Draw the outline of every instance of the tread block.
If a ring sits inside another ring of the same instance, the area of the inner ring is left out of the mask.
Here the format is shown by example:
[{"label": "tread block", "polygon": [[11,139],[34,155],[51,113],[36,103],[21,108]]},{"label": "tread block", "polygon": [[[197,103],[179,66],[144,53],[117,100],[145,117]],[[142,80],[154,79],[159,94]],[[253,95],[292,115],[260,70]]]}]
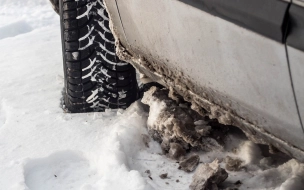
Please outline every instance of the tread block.
[{"label": "tread block", "polygon": [[109,23],[109,21],[108,20],[104,20],[104,26],[109,30],[110,30]]},{"label": "tread block", "polygon": [[75,111],[81,109],[85,108],[84,107],[84,104],[82,102],[78,103],[76,103],[72,102],[66,95],[65,105],[68,109],[69,111],[73,112],[75,109]]},{"label": "tread block", "polygon": [[79,46],[78,42],[65,42],[65,46],[67,51],[77,51],[79,47]]},{"label": "tread block", "polygon": [[[103,82],[104,80],[105,86],[109,86],[109,88],[108,89],[113,92],[117,91],[119,88],[120,86],[122,90],[123,89],[125,88],[127,90],[133,89],[129,87],[131,87],[131,85],[135,82],[133,81],[137,82],[133,79],[122,80],[118,80],[113,78],[108,78],[104,76],[99,76],[99,77]],[[110,84],[112,85],[107,85]]]},{"label": "tread block", "polygon": [[77,51],[73,52],[65,52],[66,60],[69,61],[76,61],[80,60],[80,55],[78,54],[81,54]]},{"label": "tread block", "polygon": [[96,81],[95,83],[90,81],[90,82],[83,84],[83,90],[85,91],[90,90],[96,86]]},{"label": "tread block", "polygon": [[74,30],[78,28],[78,20],[65,20],[63,24],[65,30]]},{"label": "tread block", "polygon": [[123,98],[122,98],[118,96],[114,98],[115,97],[112,97],[108,98],[106,102],[109,103],[118,102],[116,103],[120,104],[122,103],[127,104],[127,102],[131,101],[131,99],[135,98],[132,96],[127,96]]},{"label": "tread block", "polygon": [[67,69],[68,68],[74,70],[81,70],[81,63],[79,62],[66,62]]},{"label": "tread block", "polygon": [[115,45],[111,43],[107,42],[104,42],[104,46],[107,50],[111,52],[115,52]]},{"label": "tread block", "polygon": [[89,31],[89,27],[83,27],[79,29],[79,37],[81,38],[87,35]]},{"label": "tread block", "polygon": [[110,76],[119,80],[123,80],[127,79],[127,78],[132,76],[133,68],[129,68],[128,70],[124,71],[114,71],[110,68],[109,68],[105,66],[103,64],[101,68],[106,70],[108,75],[110,75]]},{"label": "tread block", "polygon": [[77,2],[72,2],[68,1],[70,2],[64,2],[63,5],[63,9],[64,11],[76,9],[77,7]]},{"label": "tread block", "polygon": [[[113,70],[114,71],[126,71],[132,68],[134,66],[129,65],[131,64],[123,65],[116,65],[116,64],[114,65],[110,63],[109,63],[103,59],[101,58],[102,65],[103,65],[109,69]],[[119,64],[120,63],[124,61],[119,60]]]},{"label": "tread block", "polygon": [[106,59],[112,62],[116,62],[116,60],[118,60],[117,56],[107,53],[105,53],[105,55]]},{"label": "tread block", "polygon": [[87,48],[85,49],[80,51],[80,59],[82,60],[89,57],[87,56],[90,56],[91,52],[89,48]]},{"label": "tread block", "polygon": [[77,15],[77,11],[65,11],[63,14],[63,19],[76,19]]},{"label": "tread block", "polygon": [[86,100],[87,98],[88,97],[92,95],[92,92],[90,91],[84,91],[83,94]]},{"label": "tread block", "polygon": [[64,39],[67,41],[78,41],[78,33],[79,35],[78,30],[73,30],[71,31],[65,31],[64,34]]},{"label": "tread block", "polygon": [[77,8],[77,14],[80,15],[81,15],[87,11],[87,6],[82,6],[84,7]]},{"label": "tread block", "polygon": [[110,40],[108,41],[113,41],[114,43],[115,39],[114,36],[112,36],[114,35],[108,32],[105,32],[104,34],[106,39]]},{"label": "tread block", "polygon": [[77,78],[67,77],[67,81],[71,83],[72,84],[73,84],[77,85],[82,83],[82,82],[81,78]]},{"label": "tread block", "polygon": [[90,79],[92,78],[88,77],[84,79],[82,79],[82,83],[86,83],[92,80]]},{"label": "tread block", "polygon": [[84,99],[79,98],[71,96],[72,95],[66,94],[67,98],[73,103],[84,103],[85,102]]},{"label": "tread block", "polygon": [[87,26],[87,22],[88,23],[94,18],[90,17],[88,20],[88,17],[84,16],[86,17],[83,17],[79,19],[78,20],[78,26],[81,27],[86,27]]},{"label": "tread block", "polygon": [[90,81],[89,82],[82,84],[83,83],[77,84],[73,84],[68,82],[68,89],[72,90],[73,91],[82,91],[80,92],[85,91],[92,90],[92,88],[94,88],[96,84],[97,83],[94,83]]},{"label": "tread block", "polygon": [[83,71],[82,72],[83,77],[84,76],[90,73],[91,71],[91,69],[87,69]]},{"label": "tread block", "polygon": [[108,14],[106,10],[104,10],[104,15],[108,18],[109,18]]},{"label": "tread block", "polygon": [[78,7],[79,7],[83,6],[87,4],[87,1],[85,0],[80,0],[76,3],[78,3]]},{"label": "tread block", "polygon": [[68,90],[68,94],[75,99],[76,98],[82,99],[83,101],[83,99],[85,100],[93,93],[90,91],[84,91],[86,92],[80,91],[73,91],[69,89]]},{"label": "tread block", "polygon": [[[98,26],[97,26],[100,34],[101,33],[104,37],[105,39],[112,42],[113,45],[115,43],[115,39],[113,35],[111,34],[113,33],[110,33],[104,30],[102,27]],[[103,39],[102,39],[103,41],[105,40]],[[109,30],[110,32],[110,29]]]},{"label": "tread block", "polygon": [[68,93],[71,97],[75,98],[84,99],[81,97],[85,97],[84,96],[82,91],[73,91],[69,89],[68,88]]},{"label": "tread block", "polygon": [[67,85],[68,85],[68,89],[70,89],[74,91],[82,91],[83,89],[83,85],[81,84],[75,85],[68,82]]},{"label": "tread block", "polygon": [[86,47],[89,43],[89,38],[86,38],[86,39],[79,41],[79,47],[82,48]]},{"label": "tread block", "polygon": [[109,108],[112,109],[118,109],[119,107],[119,105],[115,104],[111,104],[103,100],[102,101],[101,99],[100,104],[104,105]]},{"label": "tread block", "polygon": [[82,75],[81,71],[79,71],[67,69],[67,73],[70,77],[77,78],[81,78],[82,76]]},{"label": "tread block", "polygon": [[[88,67],[91,63],[90,59],[91,60],[95,60],[94,59],[96,56],[96,51],[94,51],[91,56],[87,59],[86,59],[81,62],[82,66],[83,69]],[[97,65],[97,62],[96,63]]]}]

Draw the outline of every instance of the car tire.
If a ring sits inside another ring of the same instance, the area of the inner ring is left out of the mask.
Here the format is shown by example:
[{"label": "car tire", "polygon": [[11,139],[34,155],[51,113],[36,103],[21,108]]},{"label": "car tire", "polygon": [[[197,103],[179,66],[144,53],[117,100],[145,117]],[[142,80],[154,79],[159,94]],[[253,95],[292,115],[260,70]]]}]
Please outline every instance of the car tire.
[{"label": "car tire", "polygon": [[136,77],[136,72],[132,65],[122,61],[118,58],[115,52],[115,41],[112,33],[109,27],[109,17],[103,4],[102,0],[59,0],[61,26],[64,74],[65,83],[64,92],[64,108],[71,112],[103,111],[108,108],[113,109],[122,108],[126,108],[138,98],[138,87]]}]

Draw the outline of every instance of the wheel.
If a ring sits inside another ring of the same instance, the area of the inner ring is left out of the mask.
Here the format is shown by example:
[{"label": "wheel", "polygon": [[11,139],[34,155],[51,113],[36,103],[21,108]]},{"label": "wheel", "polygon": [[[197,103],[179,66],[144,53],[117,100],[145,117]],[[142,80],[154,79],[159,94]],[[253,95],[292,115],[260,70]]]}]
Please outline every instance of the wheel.
[{"label": "wheel", "polygon": [[104,6],[102,0],[59,0],[61,26],[64,76],[65,77],[64,98],[64,105],[67,110],[71,112],[103,111],[107,108],[126,108],[138,98],[138,87],[136,79],[136,72],[132,65],[122,61],[118,58],[115,52],[115,47],[114,38],[109,27],[109,18]]}]

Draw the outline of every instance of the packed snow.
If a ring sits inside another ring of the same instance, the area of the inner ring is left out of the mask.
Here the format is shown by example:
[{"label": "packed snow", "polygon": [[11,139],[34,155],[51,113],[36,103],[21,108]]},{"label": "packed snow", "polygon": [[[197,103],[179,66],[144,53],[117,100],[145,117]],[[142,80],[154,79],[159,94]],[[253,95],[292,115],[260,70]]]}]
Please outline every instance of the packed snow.
[{"label": "packed snow", "polygon": [[[108,110],[103,113],[91,113],[75,114],[65,113],[60,107],[62,95],[63,77],[59,19],[47,0],[0,0],[0,110],[0,190],[65,190],[69,189],[82,190],[119,190],[123,189],[138,190],[158,190],[162,189],[175,190],[188,190],[195,172],[188,172],[178,169],[179,163],[163,154],[160,144],[148,136],[147,121],[152,122],[165,107],[161,100],[155,100],[149,114],[148,108],[139,101],[133,104],[126,110]],[[268,154],[268,147],[252,144],[240,131],[232,131],[227,135],[223,151],[201,151],[193,152],[199,155],[200,161],[199,167],[217,160],[223,169],[228,162],[234,171],[228,171],[228,179],[218,186],[222,189],[230,187],[237,187],[241,189],[258,189],[297,190],[304,189],[304,165],[280,153]],[[195,125],[204,125],[204,121],[197,121]]]}]

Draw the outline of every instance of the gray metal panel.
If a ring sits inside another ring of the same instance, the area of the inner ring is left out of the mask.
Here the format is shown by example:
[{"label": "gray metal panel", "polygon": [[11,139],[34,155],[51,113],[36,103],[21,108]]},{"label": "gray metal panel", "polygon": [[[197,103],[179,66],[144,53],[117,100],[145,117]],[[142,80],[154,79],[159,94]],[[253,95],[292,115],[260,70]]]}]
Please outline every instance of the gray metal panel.
[{"label": "gray metal panel", "polygon": [[192,88],[193,92],[226,109],[254,124],[300,148],[304,150],[303,133],[299,120],[291,85],[284,45],[269,39],[190,6],[184,4],[175,0],[147,0],[143,1],[135,0],[117,0],[129,49],[142,55],[151,62],[162,63],[171,68],[172,72],[182,73],[185,81],[189,80],[201,89]]},{"label": "gray metal panel", "polygon": [[304,121],[304,52],[302,51],[289,46],[288,47],[288,52],[289,60],[291,71],[295,93],[298,105],[299,112],[301,117],[302,121]]},{"label": "gray metal panel", "polygon": [[287,45],[303,51],[304,51],[304,34],[303,36],[304,30],[304,7],[299,6],[294,4],[293,3],[290,7],[289,12],[289,33],[286,41]]},{"label": "gray metal panel", "polygon": [[255,32],[256,32],[279,42],[284,42],[286,34],[287,23],[286,17],[286,13],[290,4],[289,2],[280,1],[276,0],[236,0],[178,0],[184,3],[195,7],[209,13],[231,22]]}]

